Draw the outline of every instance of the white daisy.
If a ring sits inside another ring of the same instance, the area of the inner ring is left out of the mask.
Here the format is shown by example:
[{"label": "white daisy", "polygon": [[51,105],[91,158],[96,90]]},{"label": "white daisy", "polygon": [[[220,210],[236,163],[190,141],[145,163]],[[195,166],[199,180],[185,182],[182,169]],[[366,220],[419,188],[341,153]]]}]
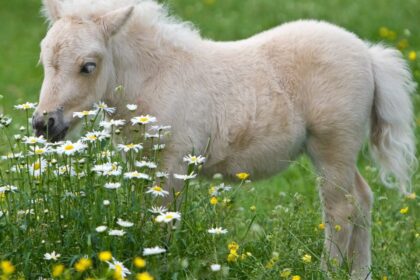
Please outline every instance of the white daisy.
[{"label": "white daisy", "polygon": [[12,120],[10,117],[7,117],[2,114],[0,114],[0,128],[8,127],[11,124]]},{"label": "white daisy", "polygon": [[152,139],[152,138],[156,139],[160,137],[161,136],[157,133],[153,134],[151,134],[147,132],[146,132],[144,136],[145,139]]},{"label": "white daisy", "polygon": [[153,162],[149,161],[136,161],[135,164],[135,166],[140,167],[138,168],[146,167],[150,169],[155,169],[157,166],[157,164]]},{"label": "white daisy", "polygon": [[108,200],[103,200],[103,205],[105,206],[109,206],[110,205],[110,201]]},{"label": "white daisy", "polygon": [[181,213],[177,212],[166,212],[161,214],[155,218],[155,221],[160,223],[161,222],[169,223],[170,222],[174,220],[180,220],[181,218]]},{"label": "white daisy", "polygon": [[76,142],[72,143],[71,141],[66,141],[65,143],[58,147],[57,146],[56,152],[59,154],[72,155],[76,153],[76,152],[80,152],[87,148],[86,144],[85,144],[81,142]]},{"label": "white daisy", "polygon": [[114,270],[119,272],[122,279],[125,279],[127,275],[130,275],[131,273],[123,264],[123,263],[118,261],[114,258],[112,258],[112,262],[109,262],[107,261],[110,270]]},{"label": "white daisy", "polygon": [[149,129],[152,131],[157,131],[170,130],[171,128],[171,126],[167,125],[166,126],[162,125],[156,125],[154,126],[153,126]]},{"label": "white daisy", "polygon": [[104,129],[109,129],[114,126],[115,127],[119,127],[125,125],[125,123],[126,121],[122,119],[117,120],[111,119],[112,120],[105,121],[101,121],[99,125],[102,127],[106,128]]},{"label": "white daisy", "polygon": [[154,144],[152,149],[155,151],[163,150],[165,148],[165,144]]},{"label": "white daisy", "polygon": [[0,188],[0,193],[12,192],[16,192],[18,189],[18,188],[12,185],[5,185],[1,187]]},{"label": "white daisy", "polygon": [[78,118],[83,118],[89,116],[96,115],[97,113],[97,111],[95,110],[89,110],[89,111],[73,112],[73,118],[77,117]]},{"label": "white daisy", "polygon": [[63,166],[58,166],[57,169],[54,170],[54,174],[58,175],[56,176],[63,175],[68,175],[73,176],[77,175],[74,169],[67,165],[61,165]]},{"label": "white daisy", "polygon": [[37,105],[37,103],[33,103],[27,102],[26,103],[13,106],[15,107],[13,108],[20,110],[24,110],[35,109]]},{"label": "white daisy", "polygon": [[168,209],[162,206],[152,206],[150,210],[149,208],[148,211],[154,214],[160,214],[164,213],[168,211]]},{"label": "white daisy", "polygon": [[189,154],[190,155],[184,156],[183,161],[188,163],[189,165],[193,164],[194,165],[199,165],[205,162],[206,158],[201,156],[202,155],[197,156]]},{"label": "white daisy", "polygon": [[128,172],[124,173],[124,178],[131,179],[133,178],[140,179],[150,180],[151,179],[150,176],[144,173],[138,172],[139,171],[134,171],[132,172]]},{"label": "white daisy", "polygon": [[150,187],[146,193],[150,193],[155,197],[159,196],[164,197],[170,194],[169,193],[169,192],[164,190],[159,186],[155,185],[157,186]]},{"label": "white daisy", "polygon": [[40,159],[42,160],[38,160],[29,165],[29,174],[35,177],[39,177],[46,169],[48,165],[48,162],[44,159]]},{"label": "white daisy", "polygon": [[225,234],[228,232],[227,229],[223,229],[222,227],[215,227],[217,228],[212,228],[208,230],[208,233],[216,235]]},{"label": "white daisy", "polygon": [[149,248],[144,248],[143,251],[143,256],[147,256],[152,255],[164,253],[166,252],[166,249],[156,246],[157,247]]},{"label": "white daisy", "polygon": [[109,189],[117,189],[121,187],[121,183],[115,183],[109,182],[111,183],[107,183],[103,186],[106,188]]},{"label": "white daisy", "polygon": [[169,178],[169,173],[167,172],[161,171],[157,171],[159,172],[156,172],[155,176],[158,178]]},{"label": "white daisy", "polygon": [[121,236],[125,235],[126,232],[124,230],[120,230],[112,229],[114,230],[109,230],[108,235],[113,236]]},{"label": "white daisy", "polygon": [[107,176],[117,176],[121,175],[122,171],[122,167],[118,165],[118,163],[114,162],[116,163],[108,163],[97,165],[96,164],[93,168],[92,166],[92,171],[95,171],[98,175]]},{"label": "white daisy", "polygon": [[119,218],[117,221],[117,224],[121,226],[122,227],[131,227],[135,224],[134,223],[127,221],[125,221]]},{"label": "white daisy", "polygon": [[46,140],[42,135],[38,137],[32,136],[26,136],[23,138],[23,142],[26,144],[42,144],[46,142]]},{"label": "white daisy", "polygon": [[173,174],[174,178],[186,181],[187,180],[189,180],[194,178],[198,175],[194,173],[192,173],[189,175]]},{"label": "white daisy", "polygon": [[223,192],[229,191],[233,188],[232,187],[223,183],[221,183],[221,184],[212,188],[211,189],[210,195],[213,196],[218,196]]},{"label": "white daisy", "polygon": [[215,271],[220,271],[221,269],[221,265],[219,264],[211,264],[210,268],[211,268],[212,271],[217,272]]},{"label": "white daisy", "polygon": [[129,144],[118,144],[117,146],[118,150],[124,150],[122,151],[127,152],[131,150],[137,152],[143,149],[143,146],[140,144],[135,144],[131,143]]},{"label": "white daisy", "polygon": [[156,122],[156,118],[152,116],[148,115],[140,115],[142,116],[135,117],[131,119],[132,125],[138,124],[142,124],[142,125],[150,123],[152,123]]},{"label": "white daisy", "polygon": [[87,132],[85,136],[81,138],[83,140],[81,141],[90,142],[101,141],[106,139],[110,137],[110,134],[104,131],[94,131],[90,132]]},{"label": "white daisy", "polygon": [[45,155],[51,153],[51,148],[47,146],[45,147],[34,146],[30,146],[30,150],[31,150],[29,154],[32,155]]},{"label": "white daisy", "polygon": [[96,227],[96,232],[101,233],[106,231],[107,230],[107,226],[103,225]]},{"label": "white daisy", "polygon": [[137,110],[138,106],[135,104],[127,104],[126,106],[129,111],[133,111]]},{"label": "white daisy", "polygon": [[47,260],[52,260],[57,261],[58,259],[61,255],[56,253],[54,250],[52,253],[45,253],[44,255],[44,259]]},{"label": "white daisy", "polygon": [[108,105],[102,101],[98,102],[100,103],[94,104],[94,108],[97,110],[102,110],[109,114],[113,114],[116,110],[116,109],[112,107],[108,107]]},{"label": "white daisy", "polygon": [[16,153],[9,152],[9,153],[3,156],[0,157],[4,160],[11,159],[15,159],[22,158],[24,157],[22,152]]}]

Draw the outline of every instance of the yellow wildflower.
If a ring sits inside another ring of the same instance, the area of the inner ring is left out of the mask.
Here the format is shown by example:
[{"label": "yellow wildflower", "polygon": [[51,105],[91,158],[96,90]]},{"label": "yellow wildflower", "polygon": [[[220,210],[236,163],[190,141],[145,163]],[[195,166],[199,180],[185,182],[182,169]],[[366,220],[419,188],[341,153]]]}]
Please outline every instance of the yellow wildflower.
[{"label": "yellow wildflower", "polygon": [[238,257],[238,255],[236,251],[237,250],[231,250],[229,254],[228,253],[227,261],[230,262],[236,262]]},{"label": "yellow wildflower", "polygon": [[218,201],[217,197],[213,196],[212,198],[211,196],[210,203],[211,205],[215,205],[219,202]]},{"label": "yellow wildflower", "polygon": [[256,211],[256,206],[254,205],[253,204],[250,208],[251,211]]},{"label": "yellow wildflower", "polygon": [[298,275],[293,275],[291,279],[292,280],[301,280],[301,277]]},{"label": "yellow wildflower", "polygon": [[312,259],[311,255],[307,254],[305,254],[302,258],[303,262],[308,263],[309,263],[313,260]]},{"label": "yellow wildflower", "polygon": [[9,261],[5,260],[6,261],[1,261],[0,266],[3,272],[3,274],[8,275],[9,275],[15,272],[15,268],[13,264]]},{"label": "yellow wildflower", "polygon": [[246,180],[250,175],[250,174],[243,172],[239,172],[241,173],[237,173],[236,176],[238,179],[242,180]]},{"label": "yellow wildflower", "polygon": [[237,251],[239,249],[239,245],[234,241],[230,242],[228,245],[228,249],[231,251]]},{"label": "yellow wildflower", "polygon": [[284,268],[280,274],[281,277],[284,278],[288,278],[291,274],[292,270],[289,268],[285,268],[285,270]]},{"label": "yellow wildflower", "polygon": [[409,210],[409,209],[408,205],[407,207],[400,209],[400,213],[403,214],[407,214]]},{"label": "yellow wildflower", "polygon": [[416,193],[415,194],[414,192],[409,194],[405,197],[410,200],[415,200],[416,198]]},{"label": "yellow wildflower", "polygon": [[318,227],[320,230],[324,230],[325,228],[325,224],[324,223],[320,223],[318,226]]},{"label": "yellow wildflower", "polygon": [[386,27],[382,27],[379,29],[379,33],[380,37],[385,38],[387,38],[389,35],[390,30]]},{"label": "yellow wildflower", "polygon": [[135,266],[135,267],[140,268],[144,268],[146,266],[146,262],[143,258],[139,257],[135,257],[133,261],[133,262]]},{"label": "yellow wildflower", "polygon": [[103,251],[98,254],[98,256],[99,260],[103,262],[104,262],[108,261],[112,259],[112,255],[110,251]]},{"label": "yellow wildflower", "polygon": [[406,49],[409,45],[408,40],[404,38],[405,39],[401,39],[397,44],[397,48],[400,50]]},{"label": "yellow wildflower", "polygon": [[115,270],[113,274],[113,276],[114,280],[123,280],[122,272],[123,270],[121,266],[122,265],[117,264],[116,266],[115,264]]},{"label": "yellow wildflower", "polygon": [[155,278],[147,272],[141,272],[143,273],[138,273],[136,276],[136,280],[152,280]]},{"label": "yellow wildflower", "polygon": [[383,280],[388,280],[388,277],[387,276],[383,276],[382,279]]},{"label": "yellow wildflower", "polygon": [[338,225],[334,225],[336,226],[334,227],[337,232],[341,231],[341,226],[337,224]]},{"label": "yellow wildflower", "polygon": [[394,31],[390,30],[387,38],[388,39],[392,41],[396,39],[397,35],[398,34]]},{"label": "yellow wildflower", "polygon": [[83,272],[90,268],[92,265],[92,261],[88,258],[81,258],[74,266],[75,270],[79,272]]},{"label": "yellow wildflower", "polygon": [[411,51],[408,53],[408,57],[410,61],[415,61],[417,57],[417,53],[415,51]]},{"label": "yellow wildflower", "polygon": [[64,271],[65,267],[63,264],[56,264],[58,265],[54,265],[52,269],[52,276],[55,278],[60,277]]}]

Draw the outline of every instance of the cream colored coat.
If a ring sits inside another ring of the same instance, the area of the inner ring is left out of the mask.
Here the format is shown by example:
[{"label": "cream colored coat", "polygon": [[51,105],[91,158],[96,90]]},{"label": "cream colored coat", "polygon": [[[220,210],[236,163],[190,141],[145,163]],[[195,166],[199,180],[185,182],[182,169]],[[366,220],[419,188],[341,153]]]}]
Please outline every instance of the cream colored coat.
[{"label": "cream colored coat", "polygon": [[[322,179],[320,189],[326,225],[326,257],[342,260],[345,256],[352,260],[352,279],[370,279],[370,215],[372,195],[369,187],[356,169],[357,155],[369,131],[375,156],[382,166],[382,176],[385,182],[389,174],[395,175],[403,192],[409,186],[410,168],[415,160],[415,149],[412,127],[412,107],[409,94],[415,89],[410,73],[399,52],[379,45],[371,46],[351,33],[331,24],[315,21],[299,21],[288,23],[241,41],[229,42],[218,42],[202,39],[193,28],[168,17],[163,6],[152,1],[108,0],[102,2],[69,0],[62,3],[54,0],[45,0],[44,5],[51,27],[41,45],[41,59],[45,69],[45,76],[35,120],[44,111],[56,114],[55,127],[57,131],[73,125],[72,112],[87,109],[95,102],[103,100],[109,105],[117,108],[117,118],[130,118],[125,104],[138,103],[138,114],[152,114],[161,122],[172,126],[172,135],[165,156],[165,164],[169,171],[183,173],[181,157],[193,150],[197,153],[209,152],[204,172],[211,174],[218,172],[230,175],[243,171],[251,173],[252,178],[275,175],[304,151],[311,157]],[[80,75],[79,69],[85,62],[94,62],[97,68],[90,76]],[[123,85],[124,94],[115,93],[114,87]],[[337,233],[332,229],[338,223],[343,229]],[[130,141],[128,133],[125,141]]]}]

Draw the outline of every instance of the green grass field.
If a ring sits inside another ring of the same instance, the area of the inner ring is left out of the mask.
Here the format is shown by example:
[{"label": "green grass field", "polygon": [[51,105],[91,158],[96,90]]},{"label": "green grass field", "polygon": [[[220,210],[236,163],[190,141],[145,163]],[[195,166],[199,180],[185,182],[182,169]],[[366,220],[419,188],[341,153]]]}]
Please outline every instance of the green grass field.
[{"label": "green grass field", "polygon": [[[0,260],[10,260],[17,269],[12,278],[34,279],[40,277],[51,277],[52,266],[60,262],[67,268],[61,278],[112,277],[97,257],[99,251],[109,250],[132,271],[141,272],[145,269],[133,266],[133,257],[140,255],[143,247],[165,244],[170,254],[147,258],[146,270],[157,279],[281,279],[281,273],[290,268],[292,272],[286,279],[298,274],[304,279],[327,279],[319,269],[324,232],[317,227],[321,222],[321,210],[316,185],[316,176],[308,159],[303,157],[282,174],[266,180],[243,185],[235,192],[233,204],[225,205],[220,201],[215,207],[209,204],[208,190],[210,182],[192,182],[202,186],[198,192],[190,192],[190,202],[185,208],[185,223],[181,229],[166,232],[167,228],[155,226],[141,214],[145,207],[122,202],[131,195],[127,192],[120,192],[121,209],[114,205],[107,215],[134,220],[136,212],[144,223],[136,225],[128,235],[116,241],[109,237],[101,239],[94,231],[103,209],[92,210],[104,199],[111,199],[103,189],[92,197],[68,202],[53,196],[51,202],[35,207],[38,211],[47,208],[49,213],[38,217],[11,215],[12,219],[0,218]],[[304,18],[312,18],[329,21],[346,28],[366,40],[373,42],[383,41],[387,44],[399,47],[407,59],[415,51],[418,58],[411,57],[410,63],[416,80],[420,82],[420,0],[299,0],[169,0],[168,4],[174,14],[195,24],[205,37],[217,40],[232,40],[244,38],[287,21]],[[0,112],[11,116],[18,121],[9,129],[16,131],[25,120],[25,113],[13,110],[13,106],[27,101],[36,102],[43,77],[42,67],[37,65],[39,54],[39,43],[45,34],[47,27],[40,13],[40,0],[13,0],[0,3],[0,105]],[[366,149],[360,156],[359,167],[375,193],[372,230],[373,240],[373,279],[420,279],[420,244],[419,199],[402,198],[396,191],[384,188],[378,180],[376,171]],[[24,208],[32,196],[47,195],[40,184],[13,177],[29,189],[36,188],[34,193],[20,193],[19,199],[10,203],[9,197],[0,196],[0,210],[11,206]],[[89,177],[76,182],[73,178],[51,181],[52,186],[61,185],[74,193],[87,192],[86,186],[104,184],[106,180]],[[94,261],[94,268],[83,272],[73,271],[74,264],[85,255]],[[216,221],[229,230],[228,234],[214,238],[208,236],[207,229]],[[239,243],[238,258],[234,263],[226,261],[229,254],[228,244],[232,241]],[[417,128],[416,135],[420,137],[420,96],[417,92],[414,97]],[[332,274],[332,279],[348,279],[348,271],[345,265]],[[62,255],[58,262],[44,260],[44,254],[54,250]],[[4,163],[1,167],[0,186],[6,184],[8,164]],[[420,174],[417,170],[413,177],[413,189],[419,193]],[[208,266],[216,261],[222,265],[221,272],[212,272]],[[10,151],[7,141],[1,135],[0,151]],[[66,217],[60,222],[57,208],[62,203]],[[301,257],[306,254],[313,256],[311,263],[305,263]],[[5,267],[1,266],[0,277],[5,277]],[[405,215],[399,212],[406,206],[409,210]]]}]

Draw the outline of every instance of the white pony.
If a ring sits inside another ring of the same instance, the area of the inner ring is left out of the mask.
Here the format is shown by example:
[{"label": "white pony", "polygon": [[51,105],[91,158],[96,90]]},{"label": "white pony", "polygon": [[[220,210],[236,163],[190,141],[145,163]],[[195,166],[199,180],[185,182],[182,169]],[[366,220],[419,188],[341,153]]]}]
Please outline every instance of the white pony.
[{"label": "white pony", "polygon": [[[397,50],[364,42],[353,34],[331,24],[315,21],[300,21],[288,23],[241,41],[231,42],[217,42],[203,39],[190,24],[182,23],[169,17],[165,8],[154,1],[118,0],[44,0],[44,8],[51,26],[41,45],[41,61],[44,66],[45,76],[41,91],[39,105],[33,117],[33,125],[37,134],[44,134],[47,129],[53,141],[62,139],[73,124],[72,112],[89,109],[93,103],[101,100],[118,109],[116,118],[130,118],[125,104],[138,103],[138,114],[153,114],[164,124],[172,125],[173,134],[167,145],[165,164],[169,171],[182,173],[182,156],[192,151],[203,152],[207,146],[209,157],[204,170],[209,174],[220,172],[229,175],[242,171],[250,172],[253,178],[276,174],[304,151],[309,155],[322,178],[319,189],[324,208],[325,232],[325,256],[340,261],[347,257],[352,265],[352,279],[371,279],[370,233],[372,192],[356,168],[357,155],[369,131],[374,156],[382,166],[381,175],[385,182],[391,173],[404,193],[410,183],[411,169],[416,160],[410,94],[415,88],[409,69]],[[114,88],[123,85],[124,94],[116,94]],[[49,114],[48,122],[44,124],[43,111]],[[338,232],[333,229],[338,224],[343,229]]]}]

